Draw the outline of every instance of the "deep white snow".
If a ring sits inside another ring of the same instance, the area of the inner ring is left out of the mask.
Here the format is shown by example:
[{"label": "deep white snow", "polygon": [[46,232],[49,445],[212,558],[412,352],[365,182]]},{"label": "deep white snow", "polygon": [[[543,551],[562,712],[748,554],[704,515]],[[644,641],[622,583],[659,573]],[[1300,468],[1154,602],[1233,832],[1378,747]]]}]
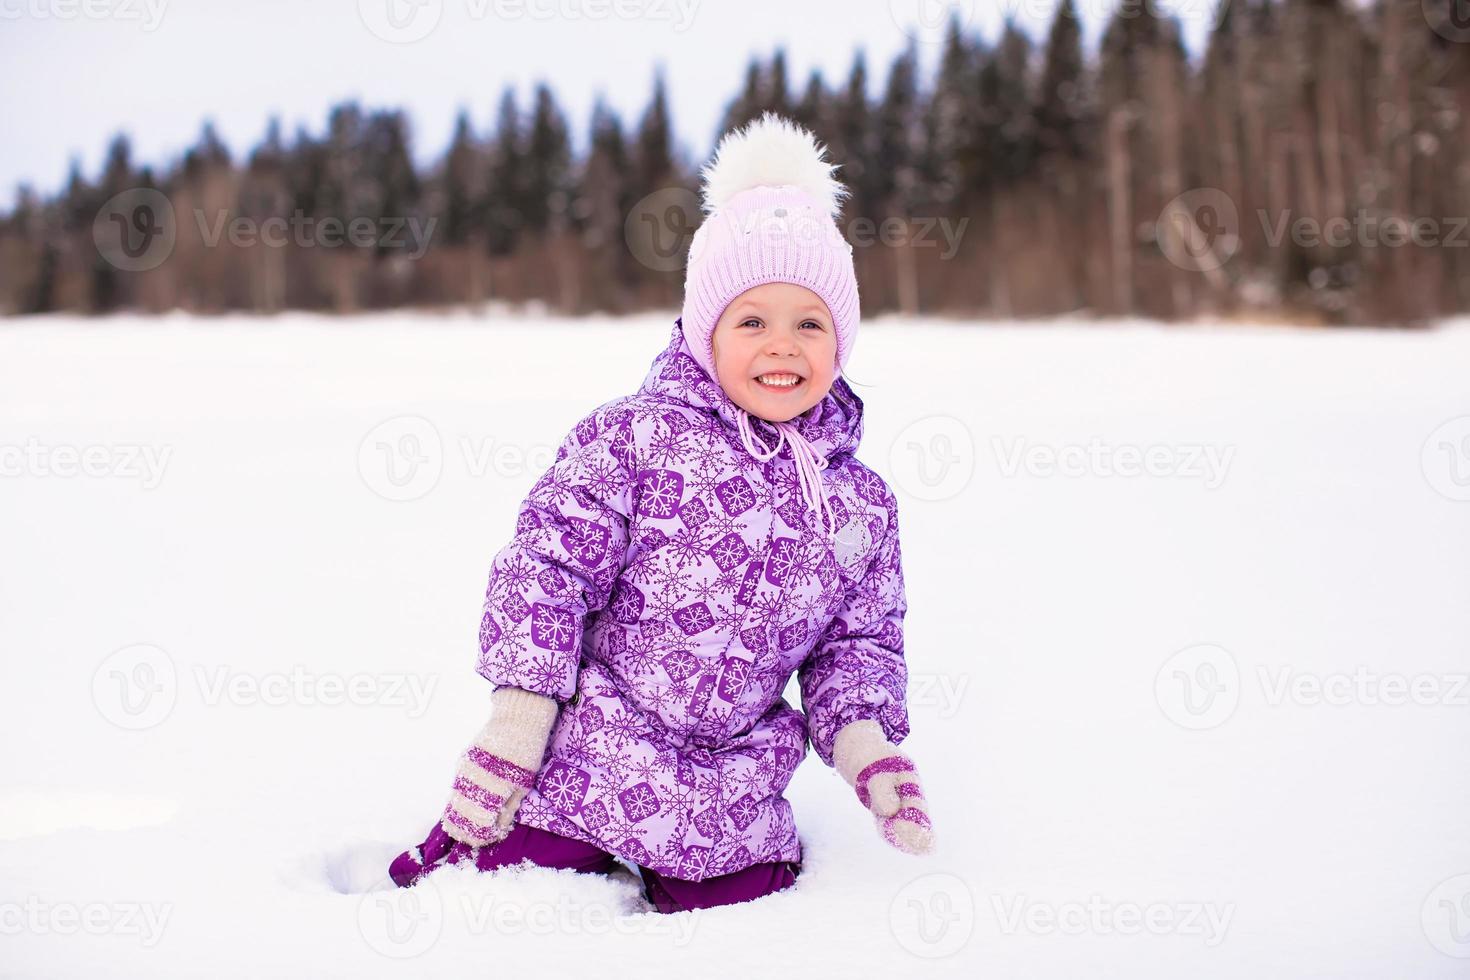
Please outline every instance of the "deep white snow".
[{"label": "deep white snow", "polygon": [[476,626],[490,557],[511,535],[516,506],[567,429],[595,405],[637,387],[674,316],[587,320],[463,313],[354,318],[10,320],[0,330],[0,975],[141,977],[633,975],[705,977],[1463,977],[1470,973],[1470,401],[1470,330],[1306,332],[1277,327],[970,323],[881,319],[866,323],[850,370],[869,413],[862,455],[900,491],[913,735],[903,744],[924,777],[941,846],[922,860],[887,849],[847,786],[811,754],[791,789],[807,860],[796,889],[750,904],[670,917],[647,912],[635,882],[531,869],[489,875],[449,868],[409,892],[387,886],[386,864],[437,819],[458,754],[483,721],[489,688],[474,672]]}]

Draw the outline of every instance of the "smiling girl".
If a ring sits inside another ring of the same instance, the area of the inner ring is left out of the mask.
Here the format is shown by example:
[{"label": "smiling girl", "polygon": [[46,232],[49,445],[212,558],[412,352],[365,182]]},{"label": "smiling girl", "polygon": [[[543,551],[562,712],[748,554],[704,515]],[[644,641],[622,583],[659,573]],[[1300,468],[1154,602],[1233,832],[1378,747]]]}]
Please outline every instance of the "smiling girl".
[{"label": "smiling girl", "polygon": [[[863,431],[863,402],[842,377],[860,320],[852,251],[835,224],[845,190],[810,132],[769,114],[725,137],[704,177],[705,219],[691,245],[682,315],[638,390],[597,407],[573,428],[519,510],[515,536],[493,559],[481,623],[478,672],[492,684],[490,720],[460,760],[448,806],[427,839],[392,863],[392,879],[407,887],[441,864],[470,863],[484,871],[526,861],[549,867],[608,874],[620,859],[638,867],[650,905],[665,913],[745,901],[792,887],[802,867],[802,847],[785,790],[809,746],[851,786],[889,845],[919,855],[935,846],[924,794],[912,761],[895,747],[908,733],[903,625],[906,608],[896,498],[883,479],[854,457]],[[801,711],[781,697],[793,673],[800,683]]]}]

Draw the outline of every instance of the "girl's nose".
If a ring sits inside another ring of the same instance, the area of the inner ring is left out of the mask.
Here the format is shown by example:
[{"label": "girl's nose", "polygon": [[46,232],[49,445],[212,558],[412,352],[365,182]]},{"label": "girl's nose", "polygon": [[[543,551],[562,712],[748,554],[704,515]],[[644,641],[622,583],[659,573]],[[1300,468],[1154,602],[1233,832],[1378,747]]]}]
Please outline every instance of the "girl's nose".
[{"label": "girl's nose", "polygon": [[768,352],[777,356],[784,356],[795,353],[798,348],[795,338],[788,333],[780,332],[774,332],[769,343]]}]

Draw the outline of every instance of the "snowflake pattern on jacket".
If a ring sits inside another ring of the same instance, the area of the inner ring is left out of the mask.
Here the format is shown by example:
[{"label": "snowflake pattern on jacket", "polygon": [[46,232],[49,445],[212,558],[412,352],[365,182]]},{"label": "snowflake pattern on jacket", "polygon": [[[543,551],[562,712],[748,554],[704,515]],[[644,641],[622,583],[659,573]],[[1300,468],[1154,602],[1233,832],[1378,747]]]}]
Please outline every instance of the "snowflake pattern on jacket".
[{"label": "snowflake pattern on jacket", "polygon": [[[863,431],[863,402],[840,377],[820,403],[791,422],[829,462],[821,481],[840,530],[830,542],[804,500],[789,447],[763,463],[745,451],[736,423],[740,410],[690,356],[679,322],[637,392],[604,403],[574,426],[519,509],[514,537],[493,559],[480,630],[479,674],[498,686],[511,685],[552,697],[562,705],[537,780],[517,811],[521,823],[587,842],[665,875],[695,882],[764,862],[802,859],[790,803],[782,795],[809,744],[829,767],[835,734],[850,721],[875,719],[895,745],[908,735],[903,629],[906,608],[895,495],[880,477],[853,456]],[[781,695],[795,672],[804,711],[796,711]],[[753,416],[755,434],[775,446],[776,430]]]}]

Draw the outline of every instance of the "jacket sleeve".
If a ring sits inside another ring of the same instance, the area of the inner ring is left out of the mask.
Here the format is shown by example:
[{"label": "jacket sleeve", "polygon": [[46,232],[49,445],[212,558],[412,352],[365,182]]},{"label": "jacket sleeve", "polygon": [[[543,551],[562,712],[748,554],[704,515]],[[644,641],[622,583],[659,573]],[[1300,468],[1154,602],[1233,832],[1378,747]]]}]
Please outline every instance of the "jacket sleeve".
[{"label": "jacket sleeve", "polygon": [[493,557],[480,624],[478,673],[497,686],[513,686],[566,703],[575,692],[586,617],[606,606],[629,546],[638,474],[631,411],[602,407],[583,419],[558,447],[552,466],[540,477],[519,507],[514,537]]},{"label": "jacket sleeve", "polygon": [[837,733],[849,723],[866,719],[878,722],[890,743],[897,745],[910,732],[906,703],[907,671],[904,655],[903,622],[907,607],[899,540],[896,497],[888,491],[887,520],[869,566],[844,599],[829,627],[797,672],[811,743],[822,762],[833,767],[832,749]]}]

